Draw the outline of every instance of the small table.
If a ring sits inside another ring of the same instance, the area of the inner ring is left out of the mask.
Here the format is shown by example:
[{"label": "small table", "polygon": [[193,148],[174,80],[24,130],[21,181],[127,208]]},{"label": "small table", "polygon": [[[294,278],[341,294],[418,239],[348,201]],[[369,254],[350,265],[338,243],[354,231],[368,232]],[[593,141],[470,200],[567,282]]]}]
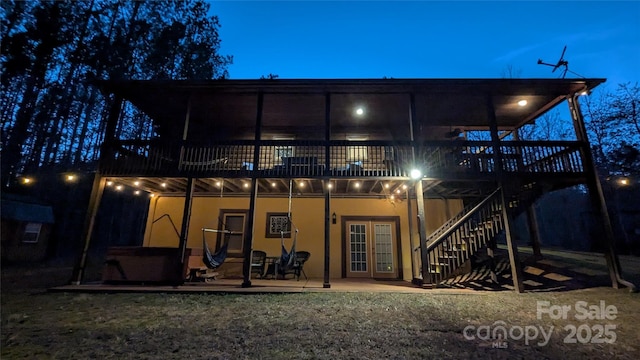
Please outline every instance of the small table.
[{"label": "small table", "polygon": [[263,274],[263,278],[270,274],[272,274],[274,279],[277,279],[279,260],[280,262],[280,256],[267,256],[265,261],[266,263],[266,271],[264,275]]}]

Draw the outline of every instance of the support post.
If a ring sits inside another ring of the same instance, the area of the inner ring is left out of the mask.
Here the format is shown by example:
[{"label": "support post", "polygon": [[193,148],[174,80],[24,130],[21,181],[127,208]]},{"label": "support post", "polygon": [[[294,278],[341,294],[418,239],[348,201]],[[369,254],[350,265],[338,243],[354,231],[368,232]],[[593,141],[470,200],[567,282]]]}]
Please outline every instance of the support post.
[{"label": "support post", "polygon": [[530,235],[530,239],[534,257],[537,260],[544,258],[541,253],[540,240],[539,228],[536,211],[534,205],[530,205],[527,209],[526,213],[527,213],[528,226]]},{"label": "support post", "polygon": [[186,251],[188,236],[188,232],[190,223],[190,219],[192,207],[192,203],[194,187],[194,180],[191,176],[187,180],[185,191],[185,200],[184,204],[181,228],[180,235],[180,239],[178,249],[178,259],[179,269],[176,270],[180,276],[176,279],[184,279],[184,273],[183,275]]},{"label": "support post", "polygon": [[116,95],[110,109],[105,130],[104,141],[100,150],[100,157],[93,183],[88,205],[81,239],[84,239],[84,243],[83,248],[74,268],[72,275],[71,283],[77,285],[81,283],[84,277],[87,259],[93,228],[104,190],[106,180],[101,175],[101,166],[105,159],[110,159],[112,152],[112,146],[119,117],[123,102],[122,96]]},{"label": "support post", "polygon": [[417,203],[417,213],[419,225],[420,246],[422,259],[422,273],[423,283],[431,283],[430,269],[429,260],[429,255],[427,249],[426,222],[425,215],[424,196],[423,191],[422,180],[418,179],[415,184],[415,188]]},{"label": "support post", "polygon": [[251,192],[247,226],[249,230],[244,233],[243,246],[244,259],[243,262],[243,282],[241,286],[244,288],[251,286],[251,268],[253,245],[253,241],[255,230],[255,212],[258,192],[257,175],[257,170],[259,166],[261,139],[264,94],[260,91],[257,97],[257,106],[256,121],[254,139],[253,167],[251,171]]},{"label": "support post", "polygon": [[331,118],[330,114],[331,106],[331,94],[326,92],[325,97],[325,167],[324,171],[325,201],[324,208],[325,206],[324,255],[324,271],[323,288],[330,288],[330,245],[331,237],[330,200],[331,189],[329,187],[330,183],[331,159],[330,143],[331,139]]},{"label": "support post", "polygon": [[504,228],[510,263],[511,265],[511,273],[513,280],[514,289],[519,293],[524,292],[524,288],[522,270],[520,266],[519,254],[518,252],[517,245],[514,240],[512,234],[512,218],[507,209],[508,204],[505,198],[505,194],[504,189],[501,189],[501,201],[502,215],[505,226]]},{"label": "support post", "polygon": [[326,188],[325,191],[324,204],[325,212],[324,247],[324,275],[323,288],[331,288],[330,281],[330,228],[331,224],[330,205],[330,189]]},{"label": "support post", "polygon": [[[522,272],[517,245],[512,235],[513,231],[511,214],[507,210],[508,202],[506,199],[507,193],[505,187],[506,181],[502,164],[502,159],[500,137],[498,133],[498,128],[492,96],[491,94],[487,94],[486,104],[487,114],[492,142],[494,158],[494,170],[497,182],[501,190],[501,203],[503,220],[505,223],[505,234],[512,274],[514,289],[519,293],[524,292],[524,288]],[[490,249],[487,254],[494,260],[494,249]],[[497,276],[492,269],[492,279],[497,282]],[[489,244],[496,244],[495,238]],[[494,245],[488,245],[489,248]]]},{"label": "support post", "polygon": [[615,248],[615,238],[602,187],[589,145],[588,137],[577,94],[567,96],[567,100],[577,138],[583,145],[582,150],[584,165],[587,172],[587,184],[591,201],[595,210],[599,212],[603,224],[604,232],[604,253],[610,276],[613,288],[618,289],[620,285],[627,287],[634,293],[637,289],[635,285],[623,279],[619,258]]},{"label": "support post", "polygon": [[419,249],[415,247],[414,230],[413,232],[414,226],[413,212],[411,200],[411,190],[409,187],[407,190],[407,211],[409,232],[410,252],[411,257],[412,279],[412,284],[417,284],[420,282],[417,276],[417,260],[415,256],[415,252]]},{"label": "support post", "polygon": [[84,277],[87,260],[88,252],[90,244],[92,232],[100,203],[104,190],[106,179],[101,176],[99,172],[96,172],[93,182],[92,189],[89,201],[82,234],[84,239],[84,245],[82,251],[74,269],[71,283],[75,285],[80,285]]}]

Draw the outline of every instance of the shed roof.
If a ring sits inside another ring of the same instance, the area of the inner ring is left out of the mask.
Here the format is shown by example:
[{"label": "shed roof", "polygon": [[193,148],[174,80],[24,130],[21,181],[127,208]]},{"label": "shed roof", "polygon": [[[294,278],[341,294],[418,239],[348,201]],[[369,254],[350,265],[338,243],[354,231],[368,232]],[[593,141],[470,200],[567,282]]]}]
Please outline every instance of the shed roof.
[{"label": "shed roof", "polygon": [[12,194],[3,194],[1,203],[0,201],[1,218],[15,221],[39,223],[50,224],[54,224],[54,216],[52,207],[48,205],[42,204],[31,198]]}]

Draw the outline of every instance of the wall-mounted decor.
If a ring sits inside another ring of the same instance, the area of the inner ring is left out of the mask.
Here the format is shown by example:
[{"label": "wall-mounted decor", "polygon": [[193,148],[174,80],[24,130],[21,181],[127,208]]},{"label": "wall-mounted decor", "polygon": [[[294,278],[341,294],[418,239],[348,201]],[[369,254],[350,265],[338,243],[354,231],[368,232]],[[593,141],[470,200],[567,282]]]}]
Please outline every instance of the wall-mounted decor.
[{"label": "wall-mounted decor", "polygon": [[281,238],[281,232],[284,231],[284,238],[291,238],[291,225],[289,221],[287,213],[267,213],[266,231],[265,238]]}]

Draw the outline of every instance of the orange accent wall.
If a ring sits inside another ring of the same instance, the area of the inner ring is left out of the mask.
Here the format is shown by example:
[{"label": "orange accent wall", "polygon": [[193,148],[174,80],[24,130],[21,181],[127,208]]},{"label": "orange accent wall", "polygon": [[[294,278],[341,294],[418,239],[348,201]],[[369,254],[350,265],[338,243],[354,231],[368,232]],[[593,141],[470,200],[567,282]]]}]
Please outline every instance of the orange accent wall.
[{"label": "orange accent wall", "polygon": [[[397,216],[400,220],[400,237],[403,279],[412,280],[411,258],[415,253],[411,250],[407,200],[392,202],[386,199],[331,198],[330,214],[336,212],[338,223],[330,225],[330,278],[340,278],[342,273],[341,216]],[[315,198],[293,197],[292,202],[292,222],[299,230],[296,249],[309,251],[311,256],[305,267],[305,272],[309,277],[322,279],[324,275],[324,198]],[[179,232],[181,227],[184,202],[184,197],[167,197],[159,196],[150,202],[149,214],[143,246],[160,247],[178,247],[179,239],[167,218],[152,222],[164,214],[169,214]],[[191,248],[202,248],[202,227],[218,228],[218,217],[221,209],[249,210],[249,198],[197,196],[193,198],[187,246]],[[253,237],[253,249],[266,251],[269,256],[280,256],[281,238],[265,238],[266,212],[288,212],[288,197],[273,198],[259,197],[257,201]],[[450,215],[456,215],[462,208],[462,202],[457,200],[426,199],[425,204],[425,213],[428,234],[447,220],[446,202],[448,202]],[[417,211],[416,201],[412,201],[413,229],[415,246],[419,246]],[[293,238],[285,238],[285,248],[290,249]],[[213,245],[215,234],[208,233],[208,238]]]}]

